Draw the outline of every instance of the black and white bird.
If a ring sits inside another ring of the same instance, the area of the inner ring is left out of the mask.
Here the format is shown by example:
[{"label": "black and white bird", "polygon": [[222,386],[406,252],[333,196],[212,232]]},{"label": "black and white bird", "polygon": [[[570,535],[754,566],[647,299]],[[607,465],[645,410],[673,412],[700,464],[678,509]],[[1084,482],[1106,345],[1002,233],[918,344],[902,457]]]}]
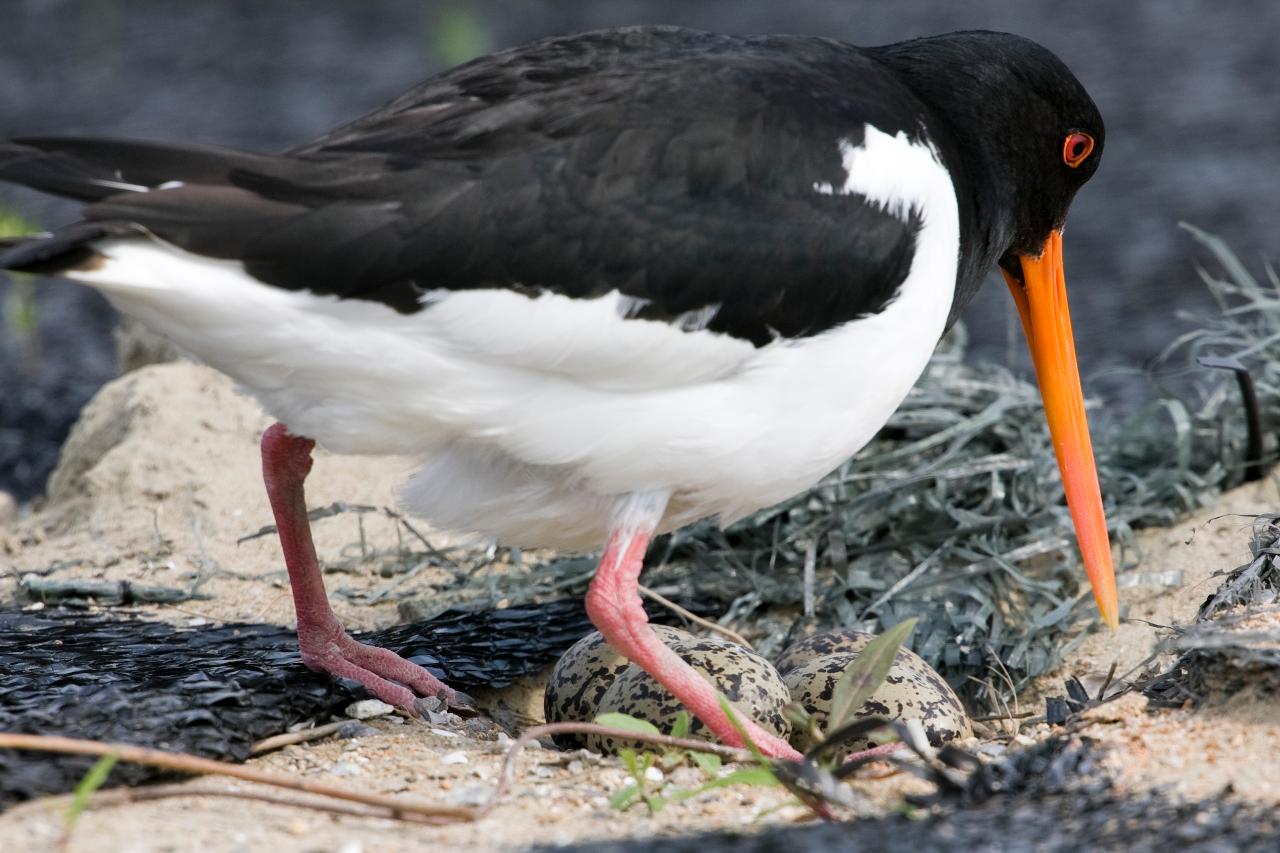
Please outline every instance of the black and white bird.
[{"label": "black and white bird", "polygon": [[[1103,120],[1082,85],[1050,51],[1015,35],[968,31],[867,49],[820,37],[727,35],[645,26],[547,39],[478,59],[432,78],[380,109],[312,142],[276,155],[191,144],[46,137],[0,142],[0,178],[87,202],[81,222],[9,245],[0,267],[61,274],[99,289],[115,305],[238,382],[279,421],[262,436],[264,474],[293,588],[302,658],[312,667],[357,680],[385,700],[408,707],[418,692],[460,698],[415,664],[350,639],[329,608],[308,527],[303,491],[314,441],[337,453],[416,455],[423,464],[402,493],[406,507],[440,527],[483,534],[509,545],[606,551],[587,597],[589,614],[611,644],[652,673],[726,742],[740,742],[709,685],[652,635],[635,588],[649,538],[710,515],[726,523],[806,489],[866,444],[905,397],[943,336],[993,266],[1001,267],[1023,317],[1087,571],[1104,619],[1115,625],[1117,606],[1110,551],[1084,412],[1062,272],[1061,232],[1072,196],[1095,172],[1104,143]],[[795,755],[786,743],[753,727],[757,743],[773,755]]]}]

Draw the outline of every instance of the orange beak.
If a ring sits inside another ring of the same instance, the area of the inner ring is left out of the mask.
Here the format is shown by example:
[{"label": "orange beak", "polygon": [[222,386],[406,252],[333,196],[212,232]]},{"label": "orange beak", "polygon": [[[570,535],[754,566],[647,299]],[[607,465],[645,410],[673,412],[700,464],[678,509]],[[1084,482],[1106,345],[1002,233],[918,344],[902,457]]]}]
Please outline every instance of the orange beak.
[{"label": "orange beak", "polygon": [[1018,308],[1043,397],[1045,411],[1084,565],[1103,619],[1111,628],[1118,626],[1118,600],[1109,541],[1077,364],[1063,269],[1061,231],[1055,230],[1046,240],[1038,257],[1019,256],[1023,282],[1002,270]]}]

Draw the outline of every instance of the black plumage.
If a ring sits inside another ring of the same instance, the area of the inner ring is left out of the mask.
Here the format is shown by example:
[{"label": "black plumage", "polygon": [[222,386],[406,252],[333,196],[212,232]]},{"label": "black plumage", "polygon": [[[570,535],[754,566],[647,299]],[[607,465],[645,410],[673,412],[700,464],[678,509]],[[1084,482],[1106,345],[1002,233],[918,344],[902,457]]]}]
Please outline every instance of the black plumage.
[{"label": "black plumage", "polygon": [[[278,286],[383,302],[401,311],[419,311],[421,290],[502,287],[590,298],[617,289],[644,302],[636,317],[664,320],[719,304],[709,328],[764,344],[777,335],[802,336],[878,309],[895,291],[907,271],[913,246],[913,225],[853,197],[817,194],[814,183],[843,181],[838,140],[859,141],[867,120],[890,132],[916,129],[884,95],[911,98],[883,68],[852,47],[818,38],[736,37],[661,28],[636,28],[549,39],[469,63],[432,79],[376,112],[305,146],[274,156],[207,147],[79,139],[26,138],[0,147],[0,177],[91,202],[85,219],[112,228],[134,225],[196,253],[243,260],[253,276]],[[842,82],[855,75],[877,79],[877,98],[862,97]],[[184,185],[148,193],[120,191],[121,184],[154,188],[177,180]],[[31,257],[13,253],[4,260],[9,267],[31,267]]]},{"label": "black plumage", "polygon": [[[242,260],[252,276],[279,287],[381,302],[403,312],[422,310],[424,289],[498,288],[591,298],[616,289],[643,302],[634,317],[665,320],[718,305],[708,327],[761,345],[775,338],[808,336],[879,310],[895,293],[910,267],[920,212],[903,221],[856,195],[819,194],[815,183],[840,184],[845,178],[836,142],[860,143],[866,126],[934,144],[955,183],[964,231],[952,322],[1000,255],[1043,234],[1099,159],[1066,178],[1043,169],[1042,143],[1014,128],[1040,126],[1056,145],[1061,115],[1075,113],[1103,144],[1096,108],[1057,59],[1029,41],[993,33],[956,34],[868,49],[818,37],[724,35],[667,27],[631,27],[546,39],[478,59],[433,77],[389,104],[312,142],[274,156],[200,145],[94,139],[28,138],[0,144],[0,178],[90,202],[84,217],[110,231],[137,227],[199,254]],[[57,269],[50,257],[103,233],[87,228],[0,255],[0,265],[17,269]],[[1039,100],[990,98],[1002,86],[1032,92]],[[126,185],[154,188],[183,182],[160,192],[129,192]],[[85,261],[69,250],[64,268]]]}]

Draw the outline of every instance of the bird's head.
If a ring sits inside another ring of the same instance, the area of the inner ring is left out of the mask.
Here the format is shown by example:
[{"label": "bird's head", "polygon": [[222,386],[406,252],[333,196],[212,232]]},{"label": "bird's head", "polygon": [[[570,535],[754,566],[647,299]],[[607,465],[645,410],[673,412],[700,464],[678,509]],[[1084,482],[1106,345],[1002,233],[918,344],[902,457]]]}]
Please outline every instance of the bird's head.
[{"label": "bird's head", "polygon": [[1019,311],[1037,373],[1053,443],[1086,569],[1103,619],[1113,627],[1118,623],[1118,603],[1109,541],[1080,384],[1063,271],[1062,234],[1071,200],[1098,168],[1104,143],[1104,124],[1096,105],[1070,70],[1051,52],[1028,39],[1001,33],[969,31],[883,47],[887,60],[906,76],[914,90],[944,118],[951,135],[950,146],[962,154],[955,161],[972,169],[964,178],[979,231],[970,237],[977,268],[967,271],[974,287],[995,260],[1002,272]]}]

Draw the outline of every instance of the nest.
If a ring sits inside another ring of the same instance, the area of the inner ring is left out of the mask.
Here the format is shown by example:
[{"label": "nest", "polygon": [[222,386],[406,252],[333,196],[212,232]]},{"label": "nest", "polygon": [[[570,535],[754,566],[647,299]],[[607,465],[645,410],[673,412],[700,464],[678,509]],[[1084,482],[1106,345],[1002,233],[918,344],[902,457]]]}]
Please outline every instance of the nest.
[{"label": "nest", "polygon": [[[878,437],[858,455],[810,491],[723,529],[708,521],[672,535],[651,554],[650,586],[666,581],[688,590],[715,591],[730,601],[723,621],[741,620],[767,612],[801,612],[801,622],[878,631],[911,617],[920,620],[912,641],[914,649],[972,698],[1013,690],[1055,665],[1095,609],[1086,587],[1037,388],[999,365],[965,363],[962,328],[945,340],[921,380]],[[1219,240],[1189,227],[1215,263],[1198,271],[1222,310],[1218,316],[1199,319],[1200,330],[1174,342],[1165,357],[1183,353],[1199,381],[1189,397],[1155,388],[1156,401],[1121,422],[1092,405],[1096,456],[1112,536],[1121,545],[1121,571],[1139,563],[1133,533],[1138,528],[1167,525],[1256,473],[1276,452],[1264,439],[1280,418],[1280,281],[1268,266],[1269,287],[1259,283]],[[1252,390],[1247,408],[1229,374],[1195,365],[1207,362],[1216,368],[1226,361]]]}]

